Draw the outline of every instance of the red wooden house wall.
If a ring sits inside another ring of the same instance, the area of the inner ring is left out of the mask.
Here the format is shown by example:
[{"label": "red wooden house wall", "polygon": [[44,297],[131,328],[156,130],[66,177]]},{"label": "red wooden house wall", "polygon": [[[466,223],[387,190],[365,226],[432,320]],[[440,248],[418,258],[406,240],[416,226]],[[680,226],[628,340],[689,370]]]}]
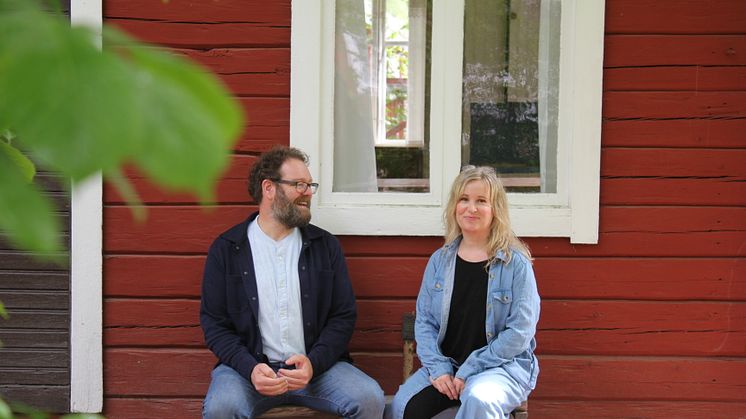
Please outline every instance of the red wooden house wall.
[{"label": "red wooden house wall", "polygon": [[[571,245],[566,238],[529,239],[543,303],[538,342],[542,370],[537,388],[530,398],[531,418],[566,416],[569,412],[579,417],[746,417],[746,5],[740,0],[608,0],[606,5],[601,182],[600,239],[598,245]],[[199,290],[203,260],[210,241],[255,208],[246,193],[245,176],[254,156],[276,143],[289,143],[290,1],[242,0],[105,0],[105,20],[143,39],[162,44],[201,62],[221,76],[246,108],[247,130],[236,147],[234,163],[219,186],[219,203],[204,211],[192,197],[161,192],[131,174],[148,208],[148,222],[134,223],[127,207],[110,188],[105,189],[104,340],[105,413],[111,418],[198,417],[214,358],[204,347],[198,321]],[[394,392],[401,376],[399,325],[401,312],[411,310],[428,255],[442,243],[440,238],[341,236],[359,302],[359,322],[351,345],[358,364],[381,382],[388,394]]]}]

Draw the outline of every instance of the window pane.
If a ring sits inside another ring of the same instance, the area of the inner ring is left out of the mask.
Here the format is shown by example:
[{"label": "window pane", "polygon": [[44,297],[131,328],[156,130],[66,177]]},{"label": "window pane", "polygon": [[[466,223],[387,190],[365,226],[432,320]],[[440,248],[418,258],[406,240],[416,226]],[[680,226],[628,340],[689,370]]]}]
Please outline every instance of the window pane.
[{"label": "window pane", "polygon": [[334,164],[333,192],[429,192],[429,139],[427,135],[428,92],[430,17],[428,0],[337,0],[335,22]]},{"label": "window pane", "polygon": [[508,190],[512,192],[539,192],[554,193],[557,189],[557,117],[558,109],[560,0],[465,0],[463,81],[462,136],[462,164],[494,166],[500,174]]}]

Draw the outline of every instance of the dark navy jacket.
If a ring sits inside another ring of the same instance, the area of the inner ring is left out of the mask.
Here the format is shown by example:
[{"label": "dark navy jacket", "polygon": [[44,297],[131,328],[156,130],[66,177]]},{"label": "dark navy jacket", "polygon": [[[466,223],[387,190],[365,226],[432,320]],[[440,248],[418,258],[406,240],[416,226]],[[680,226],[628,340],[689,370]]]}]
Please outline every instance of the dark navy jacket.
[{"label": "dark navy jacket", "polygon": [[[202,288],[200,319],[207,347],[218,357],[220,363],[228,365],[250,380],[251,372],[257,363],[266,362],[258,322],[258,299],[254,267],[247,234],[248,224],[256,218],[259,213],[254,213],[246,220],[220,235],[210,247],[205,266]],[[340,360],[349,361],[348,345],[356,320],[356,305],[343,253],[337,239],[326,231],[313,225],[301,228],[302,244],[298,267],[306,353],[312,364],[314,376],[320,375]]]}]

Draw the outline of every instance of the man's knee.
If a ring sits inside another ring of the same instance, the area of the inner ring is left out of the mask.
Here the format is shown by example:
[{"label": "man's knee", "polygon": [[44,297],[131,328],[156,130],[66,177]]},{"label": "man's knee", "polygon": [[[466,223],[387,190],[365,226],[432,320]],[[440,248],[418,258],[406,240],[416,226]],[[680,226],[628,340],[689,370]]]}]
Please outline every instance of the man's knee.
[{"label": "man's knee", "polygon": [[253,417],[252,409],[246,397],[239,391],[224,391],[219,394],[208,394],[203,404],[203,419],[247,418]]},{"label": "man's knee", "polygon": [[385,396],[383,391],[378,383],[370,377],[366,377],[368,378],[357,390],[354,396],[354,402],[359,413],[359,417],[382,417],[385,404]]}]

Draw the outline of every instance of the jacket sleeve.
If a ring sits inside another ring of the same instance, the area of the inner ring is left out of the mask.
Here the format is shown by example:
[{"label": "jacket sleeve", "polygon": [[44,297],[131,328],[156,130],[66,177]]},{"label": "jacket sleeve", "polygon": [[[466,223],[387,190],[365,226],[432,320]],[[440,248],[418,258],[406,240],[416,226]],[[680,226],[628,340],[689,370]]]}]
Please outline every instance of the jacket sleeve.
[{"label": "jacket sleeve", "polygon": [[[446,374],[453,375],[453,368],[450,359],[442,354],[438,342],[438,337],[441,324],[441,320],[434,310],[432,290],[430,285],[434,280],[436,273],[436,261],[441,253],[440,249],[431,256],[425,271],[418,296],[416,306],[415,335],[417,345],[416,349],[420,362],[427,370],[430,377],[434,379]],[[436,303],[441,303],[442,299],[436,299]]]},{"label": "jacket sleeve", "polygon": [[472,352],[457,372],[456,377],[465,379],[484,370],[498,366],[511,361],[516,357],[528,349],[535,334],[540,312],[540,299],[533,270],[529,261],[515,254],[511,263],[515,264],[514,275],[512,284],[513,300],[504,330],[494,331],[495,336],[489,340],[487,345]]},{"label": "jacket sleeve", "polygon": [[353,333],[357,315],[355,299],[344,255],[338,240],[329,234],[324,240],[330,259],[332,271],[332,292],[330,308],[326,317],[318,320],[321,330],[318,337],[312,346],[307,355],[312,364],[314,376],[320,375],[336,363],[348,349],[348,345]]},{"label": "jacket sleeve", "polygon": [[221,247],[218,239],[211,246],[206,260],[203,279],[200,314],[200,322],[204,333],[205,341],[209,349],[216,355],[220,362],[231,367],[249,380],[254,367],[258,362],[251,354],[246,346],[241,342],[241,338],[237,335],[235,327],[227,312],[225,263],[222,257]]}]

